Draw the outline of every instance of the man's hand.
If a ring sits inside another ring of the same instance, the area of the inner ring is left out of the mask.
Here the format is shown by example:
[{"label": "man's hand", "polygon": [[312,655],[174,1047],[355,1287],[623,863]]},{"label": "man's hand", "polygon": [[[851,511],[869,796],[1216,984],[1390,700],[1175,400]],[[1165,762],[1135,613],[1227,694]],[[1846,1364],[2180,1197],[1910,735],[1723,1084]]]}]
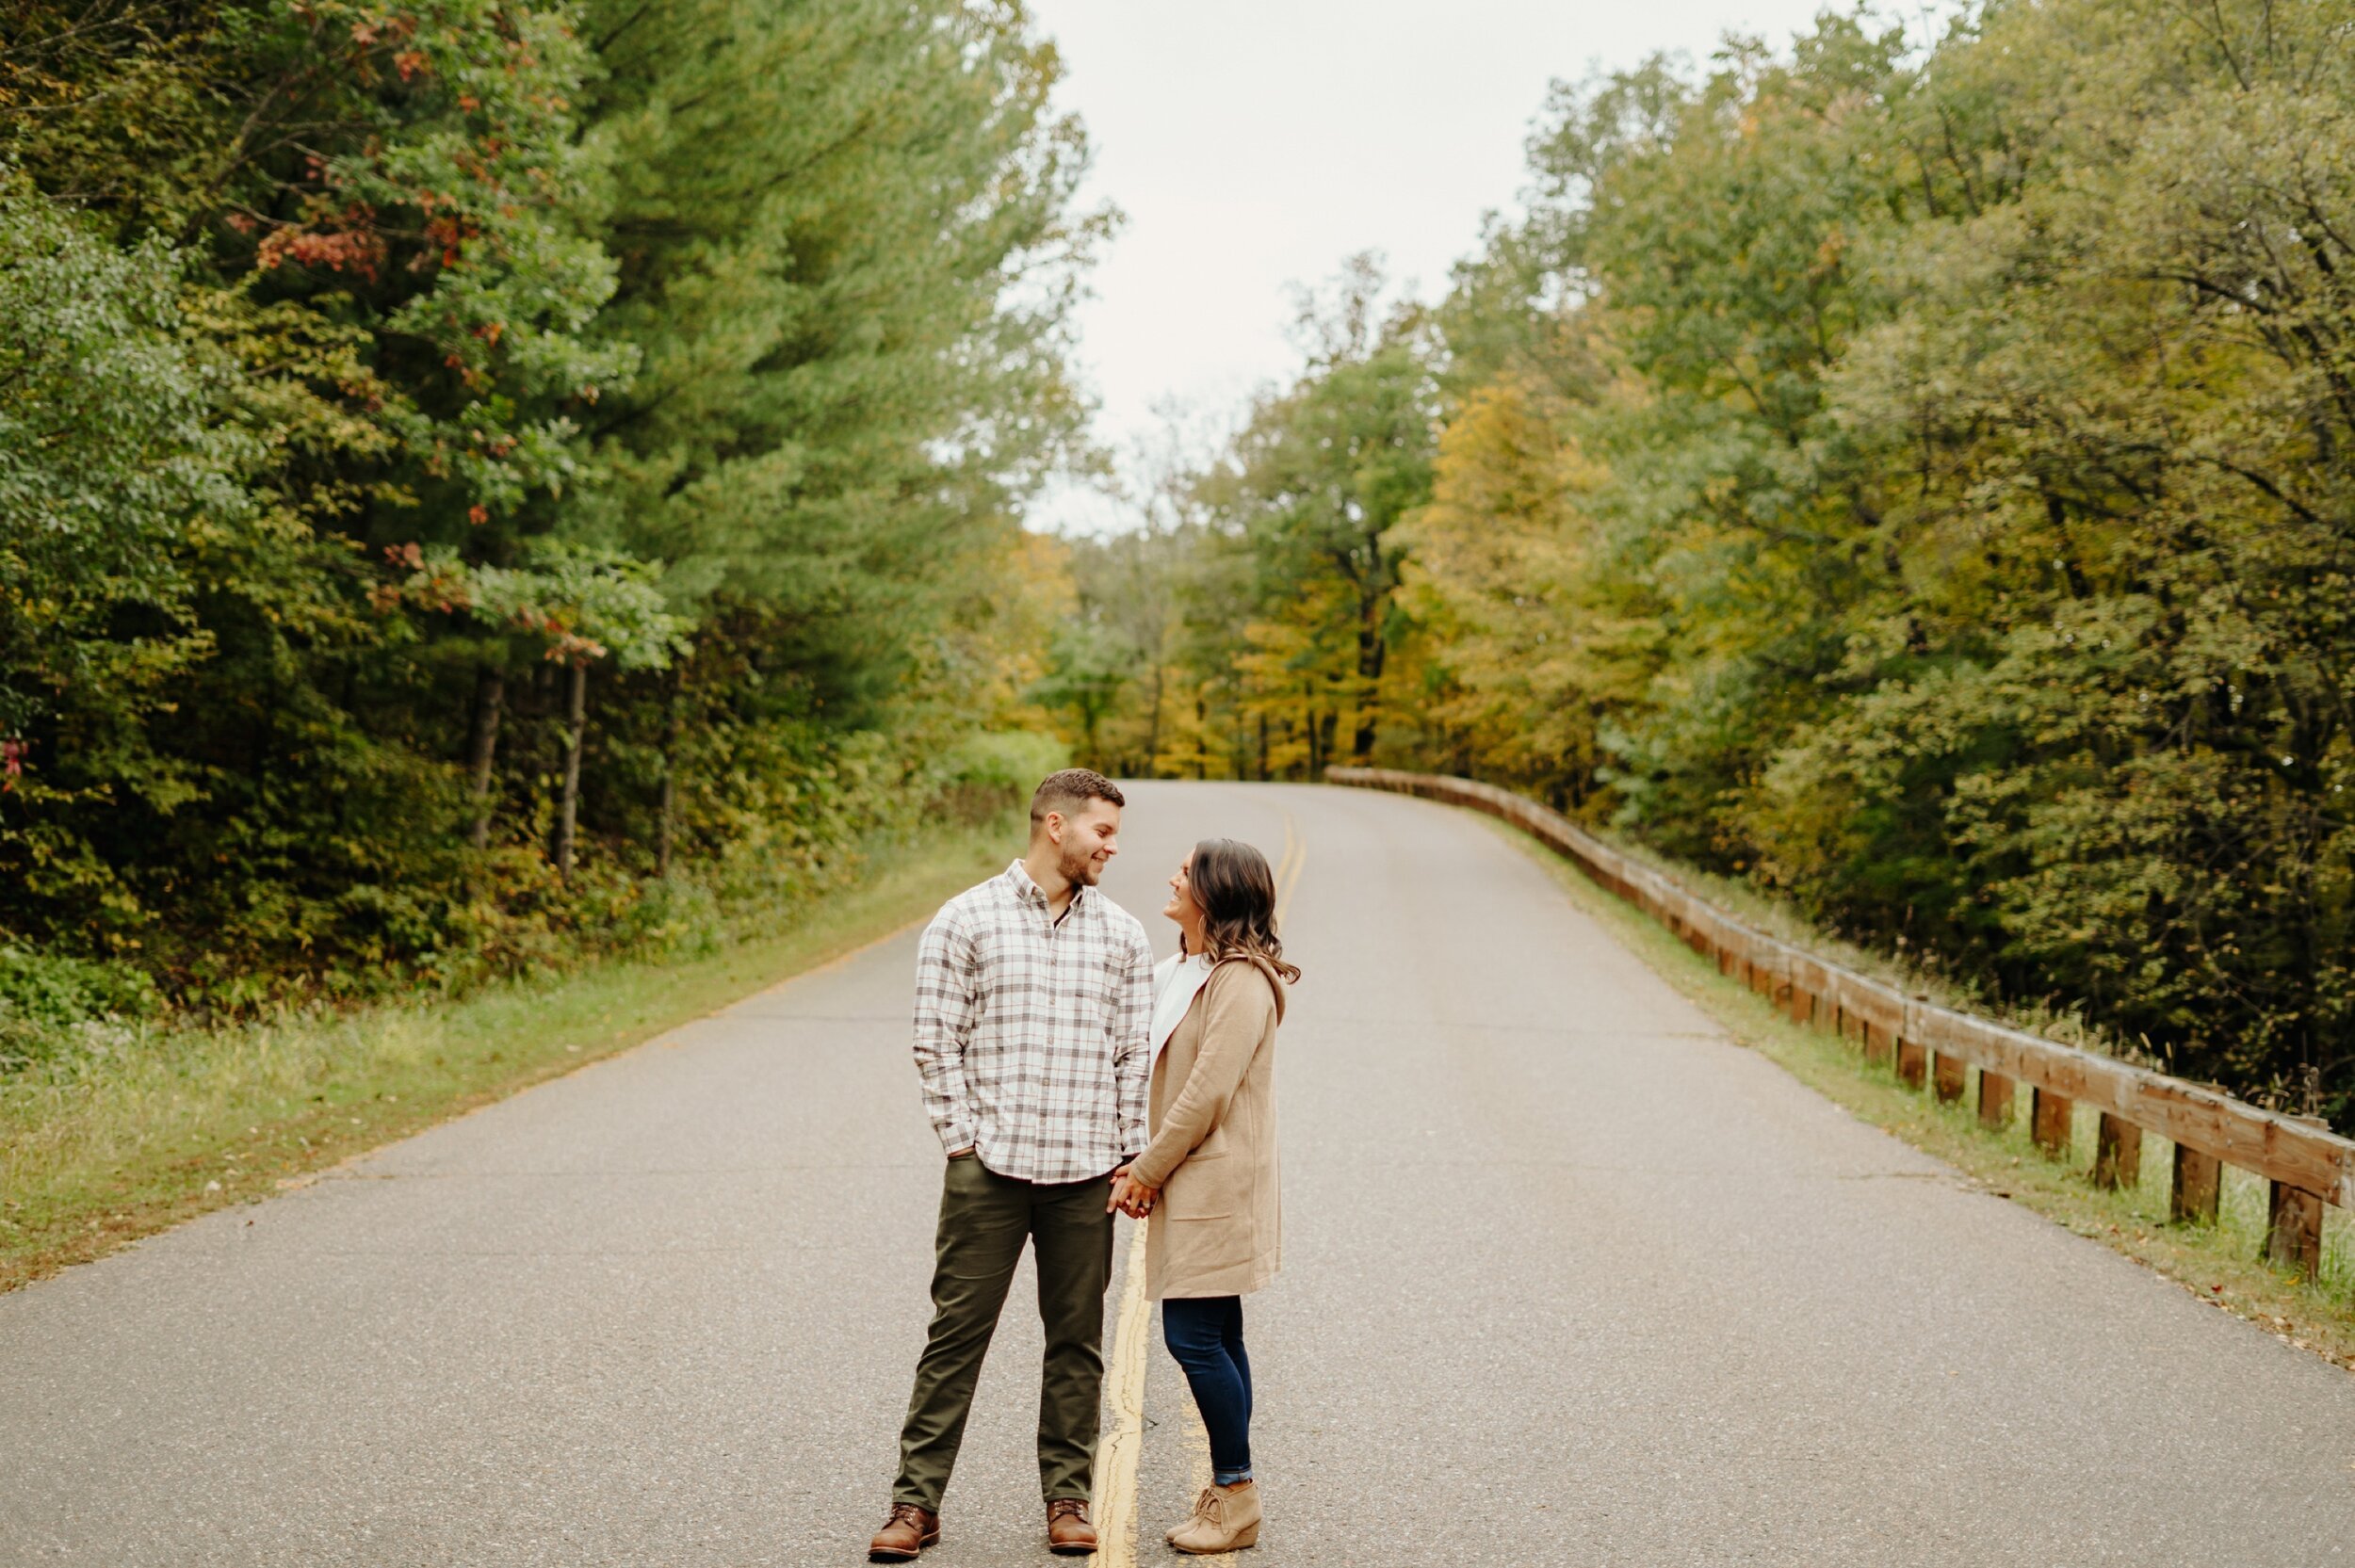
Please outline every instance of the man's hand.
[{"label": "man's hand", "polygon": [[1149,1214],[1158,1197],[1158,1188],[1148,1187],[1132,1177],[1127,1165],[1113,1172],[1111,1196],[1108,1202],[1108,1212],[1115,1210],[1128,1214],[1133,1218],[1142,1218]]},{"label": "man's hand", "polygon": [[966,1156],[974,1153],[976,1146],[969,1144],[958,1149],[949,1151],[946,1157],[951,1159]]}]

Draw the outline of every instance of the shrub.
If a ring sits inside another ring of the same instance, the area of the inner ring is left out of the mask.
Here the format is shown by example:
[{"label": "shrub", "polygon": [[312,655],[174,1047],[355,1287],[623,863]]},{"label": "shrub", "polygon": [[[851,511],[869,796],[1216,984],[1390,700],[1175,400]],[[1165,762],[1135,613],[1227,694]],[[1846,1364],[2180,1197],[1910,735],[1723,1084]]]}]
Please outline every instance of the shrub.
[{"label": "shrub", "polygon": [[76,1055],[99,1053],[130,1035],[127,1025],[154,1016],[161,1009],[161,997],[146,973],[127,965],[44,955],[11,946],[0,946],[0,1073],[13,1073]]},{"label": "shrub", "polygon": [[1068,765],[1069,749],[1054,736],[1025,731],[979,733],[967,737],[943,756],[933,809],[961,821],[979,823],[1026,801],[1042,778]]}]

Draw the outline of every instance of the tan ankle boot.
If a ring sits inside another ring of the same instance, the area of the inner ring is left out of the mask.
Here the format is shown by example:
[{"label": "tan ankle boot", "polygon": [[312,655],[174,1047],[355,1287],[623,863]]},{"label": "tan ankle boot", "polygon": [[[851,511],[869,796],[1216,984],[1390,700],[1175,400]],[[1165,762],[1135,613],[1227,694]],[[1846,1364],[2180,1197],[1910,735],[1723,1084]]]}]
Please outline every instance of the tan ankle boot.
[{"label": "tan ankle boot", "polygon": [[1206,1488],[1197,1499],[1193,1516],[1167,1533],[1170,1544],[1181,1553],[1210,1555],[1255,1546],[1261,1524],[1260,1497],[1255,1482],[1247,1481],[1231,1490],[1215,1486]]}]

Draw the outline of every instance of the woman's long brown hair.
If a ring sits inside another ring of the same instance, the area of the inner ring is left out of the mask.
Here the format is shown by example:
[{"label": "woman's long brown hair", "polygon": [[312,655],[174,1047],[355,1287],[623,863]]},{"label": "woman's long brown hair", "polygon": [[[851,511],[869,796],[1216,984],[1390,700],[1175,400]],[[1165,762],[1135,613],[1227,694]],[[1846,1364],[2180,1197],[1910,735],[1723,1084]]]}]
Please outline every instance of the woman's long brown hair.
[{"label": "woman's long brown hair", "polygon": [[1287,984],[1298,981],[1300,969],[1282,959],[1282,945],[1276,929],[1275,879],[1266,860],[1255,847],[1230,838],[1205,839],[1194,847],[1188,877],[1191,896],[1204,913],[1205,953],[1214,962],[1232,956],[1262,958]]}]

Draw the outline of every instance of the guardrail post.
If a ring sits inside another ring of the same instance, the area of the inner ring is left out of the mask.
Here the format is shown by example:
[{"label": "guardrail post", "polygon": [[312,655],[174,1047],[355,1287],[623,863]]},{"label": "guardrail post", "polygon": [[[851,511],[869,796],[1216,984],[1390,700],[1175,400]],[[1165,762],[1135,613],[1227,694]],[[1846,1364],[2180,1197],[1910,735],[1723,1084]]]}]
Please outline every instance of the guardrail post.
[{"label": "guardrail post", "polygon": [[1921,1043],[1899,1037],[1894,1043],[1897,1076],[1906,1087],[1916,1090],[1923,1088],[1927,1067],[1928,1053]]},{"label": "guardrail post", "polygon": [[1863,1025],[1864,1052],[1868,1062],[1886,1063],[1891,1059],[1895,1043],[1890,1031],[1884,1027],[1868,1020]]},{"label": "guardrail post", "polygon": [[2270,1182],[2269,1215],[2266,1254],[2275,1265],[2297,1268],[2308,1282],[2316,1278],[2319,1269],[2323,1224],[2323,1200],[2316,1195],[2280,1181]]},{"label": "guardrail post", "polygon": [[2169,1218],[2175,1221],[2215,1222],[2218,1214],[2221,1165],[2217,1158],[2179,1142],[2174,1151]]},{"label": "guardrail post", "polygon": [[1789,1015],[1795,1023],[1806,1025],[1813,1022],[1816,998],[1813,994],[1795,983],[1790,987],[1789,999]]},{"label": "guardrail post", "polygon": [[1942,1103],[1959,1102],[1965,1092],[1967,1065],[1962,1059],[1948,1053],[1939,1053],[1934,1056],[1932,1074],[1936,1098]]},{"label": "guardrail post", "polygon": [[2094,1186],[2111,1189],[2131,1188],[2138,1185],[2142,1128],[2106,1111],[2100,1114],[2095,1159],[2091,1178]]},{"label": "guardrail post", "polygon": [[2012,1119],[2015,1080],[2008,1075],[1982,1069],[1979,1080],[1978,1119],[1983,1126],[1998,1130],[2008,1127]]},{"label": "guardrail post", "polygon": [[2052,1157],[2066,1158],[2071,1144],[2073,1106],[2071,1099],[2036,1086],[2032,1091],[2031,1128],[2033,1140]]}]

